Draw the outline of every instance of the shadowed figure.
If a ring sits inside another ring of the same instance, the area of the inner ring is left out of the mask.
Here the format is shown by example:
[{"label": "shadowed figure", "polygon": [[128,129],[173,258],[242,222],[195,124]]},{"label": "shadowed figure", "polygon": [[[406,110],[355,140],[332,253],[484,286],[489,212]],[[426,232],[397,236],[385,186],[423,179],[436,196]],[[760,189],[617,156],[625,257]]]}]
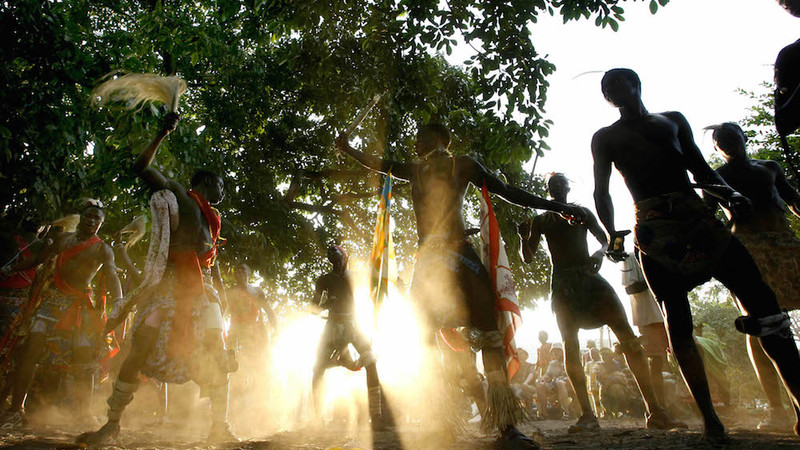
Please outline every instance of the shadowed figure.
[{"label": "shadowed figure", "polygon": [[[781,308],[790,310],[800,308],[800,241],[790,227],[786,215],[787,207],[795,216],[800,217],[800,195],[787,181],[779,164],[771,160],[758,160],[749,158],[746,149],[747,138],[741,128],[735,123],[724,123],[706,128],[712,130],[715,147],[727,162],[716,170],[728,184],[751,200],[754,214],[746,217],[729,215],[733,221],[732,232],[745,246],[753,257],[768,285],[774,290]],[[747,347],[755,370],[768,399],[769,407],[769,418],[758,425],[760,430],[788,430],[791,424],[782,403],[780,394],[781,384],[778,373],[755,336],[747,336]],[[715,196],[705,195],[706,201],[712,209],[716,209],[719,201]]]},{"label": "shadowed figure", "polygon": [[[582,366],[578,333],[580,329],[594,329],[607,324],[618,338],[628,364],[634,375],[648,410],[647,428],[668,429],[686,425],[673,420],[660,404],[652,389],[647,366],[641,346],[632,330],[620,301],[613,288],[598,274],[608,246],[606,236],[592,213],[584,207],[585,223],[572,223],[551,211],[535,217],[519,227],[523,260],[529,263],[539,244],[540,238],[544,235],[550,252],[552,265],[551,288],[552,305],[564,343],[566,370],[583,413],[576,423],[569,428],[570,433],[600,428],[589,399],[585,374]],[[547,186],[551,198],[560,203],[566,203],[569,190],[569,182],[563,174],[557,173],[550,176]],[[590,255],[586,239],[589,230],[601,245],[600,249]]]},{"label": "shadowed figure", "polygon": [[10,273],[29,269],[46,261],[56,259],[50,285],[37,295],[39,303],[29,327],[27,338],[20,353],[13,379],[11,413],[5,418],[4,429],[20,425],[24,422],[24,403],[38,364],[46,357],[46,363],[68,367],[76,381],[77,417],[85,422],[90,416],[90,405],[94,373],[97,368],[105,346],[105,335],[102,321],[103,305],[93,305],[91,298],[91,282],[101,270],[108,290],[116,302],[122,295],[120,283],[116,273],[113,250],[98,237],[97,233],[105,219],[105,211],[98,201],[89,201],[83,204],[77,229],[74,233],[61,233],[36,257],[18,260],[5,269]]},{"label": "shadowed figure", "polygon": [[139,299],[138,311],[133,328],[131,350],[121,367],[109,400],[108,421],[96,432],[84,433],[77,438],[78,443],[96,445],[107,443],[116,438],[120,430],[119,422],[140,383],[139,373],[166,383],[181,384],[191,380],[201,386],[201,395],[211,398],[212,422],[208,437],[210,442],[237,441],[228,424],[228,373],[237,369],[236,362],[232,360],[224,345],[222,312],[228,307],[216,257],[221,221],[220,213],[212,206],[220,203],[224,198],[223,179],[203,169],[192,176],[190,190],[156,170],[151,164],[163,139],[176,127],[179,117],[172,112],[165,117],[162,129],[138,157],[133,167],[135,173],[154,191],[169,191],[177,204],[177,223],[168,217],[168,256],[158,284]]},{"label": "shadowed figure", "polygon": [[679,112],[649,113],[641,101],[641,83],[636,73],[629,69],[614,69],[607,72],[600,83],[605,98],[620,111],[621,118],[613,124],[596,132],[592,141],[595,183],[595,199],[599,217],[615,244],[622,239],[615,227],[613,205],[609,191],[609,181],[613,164],[622,175],[636,205],[635,244],[640,251],[641,265],[651,290],[665,312],[671,345],[686,382],[702,414],[705,425],[704,439],[717,443],[729,440],[713,406],[702,361],[692,335],[692,318],[687,295],[690,290],[713,277],[722,283],[737,296],[750,316],[737,320],[737,329],[760,337],[765,351],[777,365],[796,406],[800,387],[800,358],[790,333],[788,316],[781,312],[774,293],[761,277],[759,270],[747,250],[714,215],[694,191],[686,172],[691,172],[697,183],[719,196],[735,214],[752,214],[750,202],[732,188],[708,166],[695,143],[687,120]]},{"label": "shadowed figure", "polygon": [[[359,329],[356,322],[355,303],[352,284],[347,267],[347,255],[344,249],[338,246],[332,246],[327,249],[327,257],[333,266],[333,270],[321,276],[317,281],[312,304],[322,310],[328,310],[328,318],[318,346],[317,357],[313,372],[312,386],[314,405],[319,414],[320,402],[320,386],[325,370],[331,367],[342,366],[354,371],[365,368],[368,393],[368,401],[373,430],[383,430],[392,423],[383,417],[382,394],[376,364],[376,359],[368,339]],[[347,348],[350,343],[354,346],[360,358],[354,362]]]},{"label": "shadowed figure", "polygon": [[501,432],[499,444],[509,448],[539,448],[536,443],[517,430],[516,423],[522,415],[520,406],[509,386],[502,336],[498,330],[495,309],[495,296],[489,275],[471,244],[467,241],[463,209],[465,194],[470,183],[478,187],[486,186],[489,192],[498,194],[509,202],[522,206],[552,210],[580,217],[583,212],[577,208],[545,200],[526,191],[507,184],[491,173],[473,158],[466,156],[453,157],[449,152],[450,133],[443,125],[431,124],[421,127],[416,137],[415,148],[420,159],[415,162],[399,162],[368,155],[351,147],[344,134],[335,141],[338,150],[354,158],[369,170],[392,174],[396,178],[409,181],[411,185],[411,198],[416,218],[419,246],[410,295],[421,309],[430,330],[467,326],[472,328],[471,338],[473,347],[481,350],[488,383],[487,413],[483,416],[485,428]]}]

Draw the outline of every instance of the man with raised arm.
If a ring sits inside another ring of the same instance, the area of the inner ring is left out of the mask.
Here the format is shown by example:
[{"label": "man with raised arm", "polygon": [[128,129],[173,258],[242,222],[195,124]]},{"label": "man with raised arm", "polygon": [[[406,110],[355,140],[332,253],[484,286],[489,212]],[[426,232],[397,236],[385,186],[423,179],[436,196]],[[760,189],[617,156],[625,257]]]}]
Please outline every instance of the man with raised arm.
[{"label": "man with raised arm", "polygon": [[[782,309],[792,310],[800,308],[800,241],[790,227],[785,210],[786,206],[795,215],[800,217],[800,195],[787,181],[779,164],[775,161],[750,159],[747,154],[746,145],[747,138],[741,128],[735,123],[724,123],[707,128],[713,130],[712,136],[716,149],[721,152],[726,162],[716,170],[730,186],[745,195],[753,203],[753,215],[746,217],[732,216],[733,222],[732,233],[743,243],[755,260],[766,282],[775,292],[779,304]],[[752,363],[768,399],[770,416],[757,427],[764,430],[779,431],[788,429],[791,425],[781,400],[781,384],[775,368],[754,336],[748,336],[747,343]],[[717,208],[718,198],[708,195],[705,200],[713,210]]]},{"label": "man with raised arm", "polygon": [[221,221],[220,213],[213,206],[223,200],[223,180],[208,171],[199,171],[192,177],[190,190],[163,175],[151,165],[161,142],[177,126],[178,116],[171,113],[166,116],[163,128],[136,160],[133,169],[153,191],[167,190],[173,194],[177,204],[177,216],[170,223],[168,262],[158,285],[142,294],[133,330],[131,351],[123,363],[108,402],[108,421],[100,430],[79,436],[77,442],[92,445],[106,443],[114,439],[120,431],[119,420],[139,385],[139,373],[162,382],[180,384],[193,380],[201,386],[201,393],[210,397],[212,409],[212,424],[208,438],[211,442],[236,440],[227,422],[228,390],[228,373],[236,363],[230,361],[224,347],[222,315],[226,302],[218,265],[215,264]]},{"label": "man with raised arm", "polygon": [[636,205],[635,243],[640,252],[642,269],[655,297],[665,311],[671,345],[686,382],[704,418],[706,439],[712,442],[723,442],[727,440],[723,425],[714,410],[702,361],[692,336],[692,318],[687,295],[690,290],[713,277],[720,281],[736,295],[749,315],[736,320],[738,330],[760,337],[763,348],[778,367],[796,406],[800,392],[800,358],[791,335],[788,316],[780,310],[774,293],[763,280],[755,263],[745,248],[715,216],[695,192],[687,174],[691,172],[696,182],[706,190],[713,190],[736,214],[750,214],[750,201],[728,186],[722,178],[708,166],[693,139],[691,129],[685,118],[678,112],[650,114],[641,101],[641,83],[636,73],[629,69],[612,69],[604,75],[601,84],[604,97],[620,111],[621,117],[617,122],[596,132],[592,140],[594,165],[596,209],[611,239],[612,249],[610,256],[622,254],[622,234],[615,229],[613,205],[609,191],[612,163],[622,175]]},{"label": "man with raised arm", "polygon": [[[578,333],[580,329],[593,329],[607,324],[619,340],[629,366],[634,375],[647,408],[647,428],[668,429],[686,425],[674,421],[660,404],[653,391],[642,349],[627,320],[627,316],[617,295],[608,282],[598,274],[608,245],[605,234],[592,213],[587,208],[583,208],[587,221],[583,224],[573,224],[556,213],[548,212],[533,218],[520,228],[522,254],[525,262],[531,262],[530,255],[536,252],[542,234],[546,238],[552,261],[551,294],[552,305],[565,346],[566,371],[581,408],[582,416],[567,430],[571,433],[601,428],[591,407],[584,370],[582,366]],[[566,204],[570,185],[565,175],[556,173],[550,176],[547,184],[548,192],[555,201]],[[590,256],[586,240],[587,230],[602,244],[600,249]]]},{"label": "man with raised arm", "polygon": [[440,328],[472,327],[473,331],[470,335],[474,347],[481,349],[488,383],[487,410],[482,422],[486,429],[500,431],[500,444],[508,448],[539,448],[537,444],[519,431],[515,426],[522,414],[509,385],[502,338],[496,321],[495,298],[490,277],[477,254],[466,238],[466,228],[462,211],[466,191],[470,183],[479,188],[484,187],[512,203],[526,207],[551,210],[582,218],[583,210],[543,199],[524,190],[507,184],[485,169],[480,163],[468,156],[453,157],[449,152],[450,134],[447,128],[437,123],[421,126],[416,137],[415,148],[420,160],[413,162],[391,161],[366,154],[351,147],[348,143],[346,135],[341,135],[336,142],[338,150],[351,156],[368,169],[393,176],[411,183],[412,202],[416,218],[419,247],[410,294],[424,311],[430,329],[434,332]]},{"label": "man with raised arm", "polygon": [[32,268],[46,261],[54,261],[54,269],[49,277],[50,283],[43,291],[35,294],[31,301],[38,303],[29,326],[27,338],[17,363],[12,389],[12,402],[3,427],[13,427],[22,425],[24,421],[24,403],[38,363],[46,356],[49,363],[69,367],[76,380],[77,417],[82,421],[90,417],[90,401],[93,384],[93,376],[98,366],[105,343],[104,325],[102,319],[104,304],[95,305],[92,301],[91,283],[98,271],[102,270],[106,285],[115,302],[123,296],[116,272],[113,250],[96,235],[105,218],[103,204],[96,200],[88,200],[80,204],[80,220],[75,233],[61,233],[35,257],[18,260],[0,271],[0,281],[7,275]]}]

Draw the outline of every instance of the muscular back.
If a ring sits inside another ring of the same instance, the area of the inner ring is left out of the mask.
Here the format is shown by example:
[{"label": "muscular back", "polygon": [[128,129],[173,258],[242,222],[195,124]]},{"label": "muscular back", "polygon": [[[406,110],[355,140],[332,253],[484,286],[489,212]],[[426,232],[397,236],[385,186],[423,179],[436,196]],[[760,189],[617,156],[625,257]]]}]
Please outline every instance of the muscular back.
[{"label": "muscular back", "polygon": [[179,225],[176,231],[172,232],[170,246],[171,250],[180,251],[192,250],[198,253],[202,253],[210,249],[213,244],[210,229],[207,221],[200,208],[193,198],[188,195],[186,190],[183,186],[171,180],[168,187],[177,197],[179,208]]}]

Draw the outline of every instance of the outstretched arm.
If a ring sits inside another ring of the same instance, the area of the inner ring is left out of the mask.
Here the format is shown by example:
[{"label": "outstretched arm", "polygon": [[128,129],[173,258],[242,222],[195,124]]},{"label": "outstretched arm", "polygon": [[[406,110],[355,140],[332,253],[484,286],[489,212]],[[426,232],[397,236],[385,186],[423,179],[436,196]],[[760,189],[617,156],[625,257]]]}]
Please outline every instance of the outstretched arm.
[{"label": "outstretched arm", "polygon": [[162,128],[150,143],[137,158],[133,166],[134,172],[140,177],[154,190],[170,189],[174,191],[178,187],[176,183],[166,177],[157,170],[151,166],[151,164],[159,147],[166,136],[176,128],[179,117],[176,113],[169,113],[165,116]]},{"label": "outstretched arm", "polygon": [[336,139],[335,144],[337,150],[354,158],[362,165],[368,169],[386,174],[391,171],[392,175],[398,179],[409,180],[413,177],[413,164],[393,161],[366,154],[349,146],[348,135],[342,134]]},{"label": "outstretched arm", "polygon": [[530,208],[548,210],[573,216],[584,220],[582,208],[580,208],[544,199],[533,194],[525,190],[506,183],[483,167],[480,163],[468,156],[462,156],[458,158],[460,165],[464,165],[469,175],[469,181],[479,187],[486,185],[488,191],[501,196],[505,200],[516,205]]}]

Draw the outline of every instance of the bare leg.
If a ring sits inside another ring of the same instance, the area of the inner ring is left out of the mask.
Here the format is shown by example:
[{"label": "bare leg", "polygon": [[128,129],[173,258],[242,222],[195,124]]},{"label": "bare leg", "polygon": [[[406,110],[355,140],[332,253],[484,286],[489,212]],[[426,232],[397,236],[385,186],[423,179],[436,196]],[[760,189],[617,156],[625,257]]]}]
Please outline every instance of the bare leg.
[{"label": "bare leg", "polygon": [[82,444],[97,445],[111,442],[119,433],[119,424],[123,411],[133,398],[134,393],[139,385],[139,373],[149,355],[155,347],[159,333],[159,328],[147,325],[152,322],[160,326],[162,316],[156,311],[157,318],[149,317],[145,323],[137,328],[133,336],[131,351],[121,366],[119,374],[112,393],[107,402],[109,406],[107,423],[97,431],[85,433],[78,436],[77,442]]},{"label": "bare leg", "polygon": [[767,397],[769,408],[769,415],[767,419],[758,425],[758,429],[763,430],[779,430],[789,428],[788,419],[781,397],[781,391],[782,381],[779,377],[777,372],[772,362],[764,351],[759,340],[754,336],[746,336],[746,342],[749,356],[760,383]]},{"label": "bare leg", "polygon": [[[568,430],[571,433],[601,428],[591,407],[585,374],[581,363],[580,346],[578,338],[578,331],[574,326],[574,320],[568,311],[560,311],[557,315],[559,327],[564,341],[566,371],[581,409],[581,415],[576,423],[570,426]],[[558,385],[560,400],[564,409],[568,408],[568,396],[566,392],[566,386]]]},{"label": "bare leg", "polygon": [[668,271],[657,263],[643,255],[642,264],[648,283],[659,302],[663,303],[667,320],[667,330],[671,345],[685,381],[704,419],[705,439],[714,442],[724,442],[728,440],[724,430],[724,426],[715,412],[702,359],[693,338],[692,318],[687,295],[689,282],[681,286],[683,279],[679,276]]},{"label": "bare leg", "polygon": [[46,333],[39,332],[29,334],[26,342],[14,376],[15,382],[12,391],[12,399],[10,411],[15,412],[20,412],[24,409],[24,405],[28,390],[35,374],[36,367],[43,353],[45,346]]},{"label": "bare leg", "polygon": [[649,359],[649,365],[650,379],[651,377],[653,391],[660,404],[664,405],[664,383],[662,370],[665,362],[665,356],[651,356]]},{"label": "bare leg", "polygon": [[[774,294],[761,277],[758,269],[749,253],[737,239],[733,238],[714,276],[733,292],[739,300],[743,308],[754,317],[765,317],[781,312]],[[789,329],[760,338],[761,345],[767,355],[773,362],[783,380],[795,409],[797,420],[794,431],[800,435],[800,417],[797,413],[800,406],[800,373],[797,369],[800,365],[800,356]]]}]

